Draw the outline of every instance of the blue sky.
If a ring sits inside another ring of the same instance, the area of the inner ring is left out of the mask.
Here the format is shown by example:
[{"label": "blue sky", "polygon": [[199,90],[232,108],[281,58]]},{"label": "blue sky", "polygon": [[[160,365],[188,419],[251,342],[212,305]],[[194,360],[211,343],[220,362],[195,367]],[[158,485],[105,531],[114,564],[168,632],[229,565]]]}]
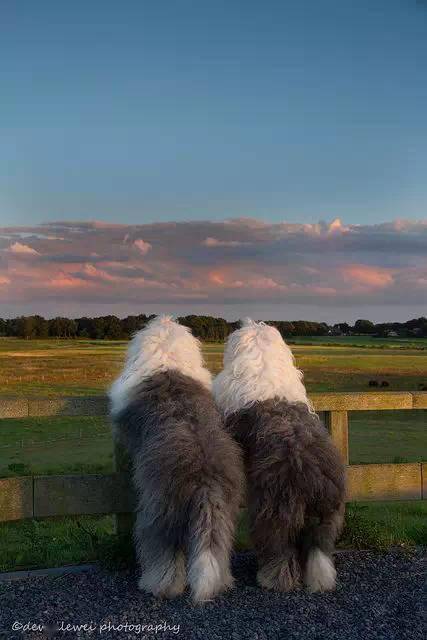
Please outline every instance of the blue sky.
[{"label": "blue sky", "polygon": [[0,47],[0,225],[29,225],[51,220],[99,220],[138,224],[169,220],[218,220],[246,215],[269,221],[315,222],[340,216],[346,224],[374,224],[397,218],[426,218],[427,197],[427,3],[405,0],[384,0],[212,1],[58,2],[3,2]]}]

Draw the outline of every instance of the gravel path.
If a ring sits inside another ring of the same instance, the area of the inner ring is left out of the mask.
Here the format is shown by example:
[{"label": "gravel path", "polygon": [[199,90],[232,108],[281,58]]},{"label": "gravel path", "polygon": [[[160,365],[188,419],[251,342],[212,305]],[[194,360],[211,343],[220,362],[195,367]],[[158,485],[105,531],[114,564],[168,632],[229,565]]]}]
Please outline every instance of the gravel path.
[{"label": "gravel path", "polygon": [[[252,553],[238,554],[234,560],[234,572],[237,581],[236,588],[226,595],[202,606],[193,606],[186,595],[173,601],[159,601],[136,590],[135,575],[129,573],[111,574],[101,571],[56,577],[42,577],[0,584],[0,638],[10,640],[21,638],[33,639],[54,638],[121,638],[128,640],[181,638],[191,640],[288,640],[292,639],[315,640],[401,640],[422,638],[421,618],[422,612],[421,596],[423,584],[422,557],[420,552],[410,555],[398,552],[381,555],[368,552],[351,552],[338,555],[336,561],[339,578],[338,588],[334,593],[310,595],[303,591],[286,594],[277,594],[260,590],[255,583],[255,561]],[[78,633],[74,631],[12,631],[14,621],[21,623],[44,624],[64,621],[62,625],[91,623],[95,630]],[[157,629],[140,630],[129,625],[162,625]]]}]

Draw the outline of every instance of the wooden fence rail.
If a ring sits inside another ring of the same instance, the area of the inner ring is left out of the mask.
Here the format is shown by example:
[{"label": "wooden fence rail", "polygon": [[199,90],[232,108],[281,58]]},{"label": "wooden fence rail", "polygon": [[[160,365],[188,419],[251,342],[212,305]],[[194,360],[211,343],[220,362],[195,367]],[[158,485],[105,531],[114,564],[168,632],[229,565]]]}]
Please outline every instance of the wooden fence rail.
[{"label": "wooden fence rail", "polygon": [[[129,462],[123,451],[116,449],[115,454],[116,473],[101,475],[76,475],[15,477],[0,479],[0,522],[25,519],[88,514],[116,514],[118,531],[128,530],[135,501],[129,475]],[[348,465],[348,411],[418,409],[427,409],[427,392],[361,392],[312,394],[311,398],[316,410],[323,419],[344,459]],[[351,465],[347,466],[348,478],[348,500],[356,501],[375,500],[418,500],[427,497],[427,463],[414,463],[410,464],[385,464]],[[0,398],[0,418],[16,418],[59,415],[64,416],[107,415],[108,407],[106,397],[94,397],[40,398]]]}]

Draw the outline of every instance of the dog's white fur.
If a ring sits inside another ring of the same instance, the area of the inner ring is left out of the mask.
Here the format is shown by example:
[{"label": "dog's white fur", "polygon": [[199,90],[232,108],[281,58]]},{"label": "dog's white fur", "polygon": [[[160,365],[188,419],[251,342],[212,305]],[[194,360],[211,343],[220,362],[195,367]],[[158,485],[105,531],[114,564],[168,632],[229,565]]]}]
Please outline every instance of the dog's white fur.
[{"label": "dog's white fur", "polygon": [[303,373],[296,368],[292,351],[282,338],[277,329],[262,322],[255,322],[250,319],[246,319],[239,330],[232,333],[227,341],[224,353],[224,369],[213,381],[213,392],[218,405],[226,417],[242,409],[250,407],[255,403],[275,398],[285,399],[289,402],[301,402],[307,405],[312,413],[314,412],[302,381]]},{"label": "dog's white fur", "polygon": [[217,592],[218,588],[223,586],[223,579],[220,566],[217,559],[210,550],[205,550],[199,555],[193,563],[189,571],[188,580],[192,588],[193,593],[193,597],[196,602],[203,602],[211,599]]},{"label": "dog's white fur", "polygon": [[111,387],[109,393],[111,414],[114,416],[119,414],[127,405],[135,389],[143,380],[156,374],[171,370],[175,370],[200,382],[205,387],[211,390],[212,380],[210,372],[205,368],[199,341],[193,336],[188,328],[177,323],[169,316],[159,316],[149,322],[144,329],[134,335],[128,347],[124,370]]},{"label": "dog's white fur", "polygon": [[322,552],[319,548],[316,548],[311,550],[308,556],[304,577],[304,581],[308,589],[312,592],[333,590],[335,588],[336,576],[336,571],[332,559]]}]

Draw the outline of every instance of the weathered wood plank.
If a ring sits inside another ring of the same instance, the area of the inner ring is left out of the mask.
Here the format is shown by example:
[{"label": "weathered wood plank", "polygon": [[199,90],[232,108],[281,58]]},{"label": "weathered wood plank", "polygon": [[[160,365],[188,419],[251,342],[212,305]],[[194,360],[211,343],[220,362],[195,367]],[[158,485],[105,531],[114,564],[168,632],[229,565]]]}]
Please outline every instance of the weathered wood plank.
[{"label": "weathered wood plank", "polygon": [[[131,460],[125,448],[115,440],[114,443],[114,468],[117,473],[127,474],[129,477],[131,466]],[[133,527],[134,523],[134,517],[133,513],[127,513],[124,511],[115,514],[115,530],[118,535],[125,535],[129,534]]]},{"label": "weathered wood plank", "polygon": [[348,500],[356,501],[381,500],[417,500],[422,498],[422,489],[421,464],[416,463],[412,464],[386,464],[352,465],[347,468],[347,488]]},{"label": "weathered wood plank", "polygon": [[316,411],[339,411],[362,410],[408,409],[413,409],[413,401],[412,394],[408,392],[339,392],[333,393],[311,394],[310,397],[313,402]]},{"label": "weathered wood plank", "polygon": [[11,478],[0,479],[0,521],[9,521],[26,519],[33,516],[33,477],[15,477]]},{"label": "weathered wood plank", "polygon": [[[37,518],[70,515],[91,515],[114,513],[122,515],[129,514],[134,510],[135,500],[129,473],[117,473],[108,475],[64,476],[46,476],[0,479],[0,521],[17,520],[33,517]],[[409,464],[357,465],[347,467],[348,479],[347,500],[352,501],[385,500],[417,500],[427,496],[427,464]],[[132,521],[132,517],[128,515],[119,533],[127,532]],[[422,487],[424,481],[424,494]]]},{"label": "weathered wood plank", "polygon": [[416,409],[427,409],[427,392],[412,392],[413,400],[413,408]]},{"label": "weathered wood plank", "polygon": [[28,401],[28,416],[49,416],[56,415],[69,416],[92,415],[106,415],[108,412],[108,402],[106,396],[96,396],[92,397],[70,397],[48,398],[30,398]]},{"label": "weathered wood plank", "polygon": [[60,476],[39,476],[34,478],[34,517],[45,517],[62,515],[85,514],[104,514],[120,512],[130,512],[133,508],[133,495],[128,474],[112,474],[108,475]]},{"label": "weathered wood plank", "polygon": [[[328,411],[376,410],[397,409],[420,409],[427,408],[427,392],[341,392],[315,393],[310,396],[317,412]],[[108,415],[108,399],[104,396],[89,397],[29,398],[8,398],[0,399],[0,418],[13,417],[65,415],[71,416],[86,415]]]},{"label": "weathered wood plank", "polygon": [[423,499],[427,499],[427,463],[422,463],[421,466],[422,486],[422,497]]},{"label": "weathered wood plank", "polygon": [[348,425],[348,415],[347,411],[333,411],[329,412],[325,412],[325,425],[328,429],[335,445],[340,452],[346,465],[349,463]]},{"label": "weathered wood plank", "polygon": [[25,398],[0,398],[0,419],[5,418],[19,418],[28,416],[28,400]]}]

